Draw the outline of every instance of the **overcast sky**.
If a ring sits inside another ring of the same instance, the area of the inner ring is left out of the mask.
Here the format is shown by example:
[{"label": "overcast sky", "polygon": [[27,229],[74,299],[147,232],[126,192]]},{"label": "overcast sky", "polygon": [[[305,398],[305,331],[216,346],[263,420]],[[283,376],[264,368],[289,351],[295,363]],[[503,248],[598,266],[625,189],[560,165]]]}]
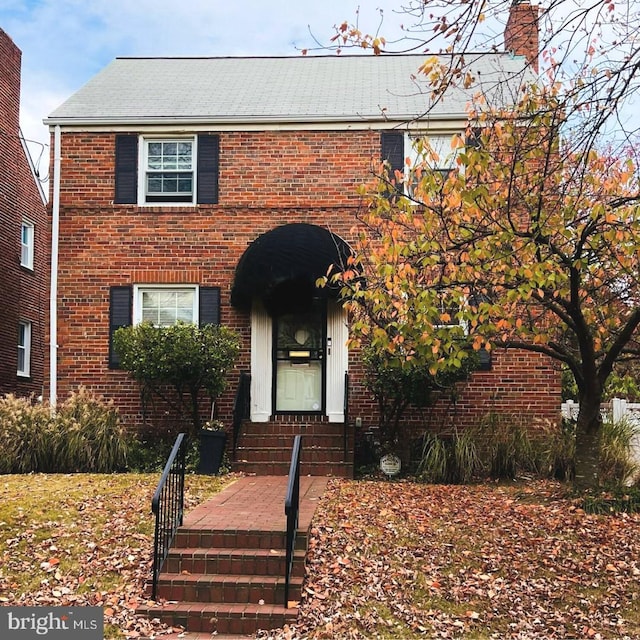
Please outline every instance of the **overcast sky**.
[{"label": "overcast sky", "polygon": [[[47,128],[41,123],[43,119],[112,60],[119,56],[184,56],[301,55],[301,49],[316,46],[311,34],[326,44],[334,33],[333,26],[345,20],[354,22],[358,8],[361,31],[371,33],[379,26],[380,9],[384,10],[384,35],[400,34],[400,25],[408,18],[393,11],[402,4],[399,0],[265,0],[94,0],[0,0],[0,26],[22,51],[21,127],[26,138],[46,144],[49,140]],[[34,161],[38,161],[39,147],[31,144]]]}]

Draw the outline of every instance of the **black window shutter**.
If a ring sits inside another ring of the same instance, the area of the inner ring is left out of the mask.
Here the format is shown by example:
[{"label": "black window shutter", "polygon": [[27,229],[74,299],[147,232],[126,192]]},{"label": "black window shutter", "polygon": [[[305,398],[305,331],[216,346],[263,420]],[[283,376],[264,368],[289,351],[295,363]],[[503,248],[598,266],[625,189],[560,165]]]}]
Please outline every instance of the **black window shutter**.
[{"label": "black window shutter", "polygon": [[381,135],[382,160],[389,164],[390,172],[390,178],[395,171],[403,172],[405,160],[404,141],[404,133],[393,131],[391,132],[383,132]]},{"label": "black window shutter", "polygon": [[110,290],[109,332],[109,368],[116,369],[120,367],[120,360],[113,348],[113,335],[118,328],[131,325],[132,319],[132,288],[129,286],[112,286]]},{"label": "black window shutter", "polygon": [[207,324],[220,324],[220,287],[205,287],[201,286],[199,289],[199,323],[201,327]]},{"label": "black window shutter", "polygon": [[481,147],[481,140],[482,130],[478,127],[474,127],[467,133],[465,141],[465,146],[467,149],[472,148],[476,148],[476,149]]},{"label": "black window shutter", "polygon": [[197,203],[202,204],[214,204],[218,203],[218,184],[219,162],[219,135],[201,134],[198,138],[197,151],[198,149],[197,170]]},{"label": "black window shutter", "polygon": [[135,135],[116,135],[115,148],[115,186],[114,203],[119,204],[135,204],[137,201],[137,172],[138,150],[138,137]]}]

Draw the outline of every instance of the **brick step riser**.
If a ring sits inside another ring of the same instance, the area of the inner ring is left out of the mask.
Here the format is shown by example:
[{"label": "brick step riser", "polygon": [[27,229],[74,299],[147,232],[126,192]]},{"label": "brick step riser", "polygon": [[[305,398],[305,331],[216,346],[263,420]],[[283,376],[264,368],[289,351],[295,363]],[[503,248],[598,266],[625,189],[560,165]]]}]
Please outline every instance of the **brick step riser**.
[{"label": "brick step riser", "polygon": [[330,435],[343,437],[344,431],[343,425],[339,423],[322,423],[307,425],[292,423],[245,423],[240,430],[240,437],[256,435],[275,435],[289,437],[292,439],[295,435],[299,435],[312,437],[315,435]]},{"label": "brick step riser", "polygon": [[[161,574],[157,589],[158,598],[170,601],[227,604],[249,604],[284,605],[284,577],[268,582],[262,582],[255,578],[246,577],[241,581],[239,576],[237,580],[230,580],[228,576],[219,579],[215,576],[200,577],[196,582],[183,581]],[[289,590],[289,600],[300,600],[302,578],[293,578]]]},{"label": "brick step riser", "polygon": [[[290,463],[291,456],[291,452],[285,449],[265,448],[244,447],[238,449],[236,455],[236,461]],[[343,463],[345,457],[342,448],[338,449],[303,449],[301,457],[301,463]]]},{"label": "brick step riser", "polygon": [[[353,465],[348,463],[306,463],[302,462],[300,471],[301,475],[324,476],[329,476],[349,478],[353,478]],[[234,471],[258,475],[288,475],[290,462],[263,462],[235,461],[232,466]]]},{"label": "brick step riser", "polygon": [[[286,562],[284,557],[236,557],[208,555],[185,557],[170,552],[163,566],[163,573],[172,574],[180,574],[185,573],[214,575],[218,574],[249,575],[264,575],[275,576],[284,575]],[[304,577],[305,573],[304,551],[299,551],[294,558],[291,574],[295,577]]]},{"label": "brick step riser", "polygon": [[[284,550],[286,545],[286,534],[282,532],[232,531],[202,529],[178,529],[178,531],[172,545],[173,549],[196,548],[206,549],[211,548],[237,549]],[[306,531],[298,530],[296,537],[296,550],[307,550],[308,535]],[[285,517],[283,508],[283,522]]]},{"label": "brick step riser", "polygon": [[[255,434],[247,434],[240,437],[237,449],[248,447],[285,449],[291,452],[294,440],[293,436],[285,436],[276,434],[262,433]],[[313,448],[335,448],[344,449],[344,440],[342,435],[330,434],[316,434],[303,437],[303,450]],[[352,439],[347,438],[348,449],[352,443]]]},{"label": "brick step riser", "polygon": [[148,615],[159,618],[164,623],[171,626],[181,626],[190,632],[201,632],[210,634],[216,632],[220,635],[225,634],[236,634],[253,635],[259,630],[273,629],[282,627],[286,624],[294,624],[297,617],[297,608],[273,612],[265,611],[264,613],[251,611],[245,612],[236,610],[228,611],[223,607],[211,607],[203,606],[200,610],[195,606],[190,607],[188,611],[178,609],[174,611],[168,605],[160,612],[150,608]]}]

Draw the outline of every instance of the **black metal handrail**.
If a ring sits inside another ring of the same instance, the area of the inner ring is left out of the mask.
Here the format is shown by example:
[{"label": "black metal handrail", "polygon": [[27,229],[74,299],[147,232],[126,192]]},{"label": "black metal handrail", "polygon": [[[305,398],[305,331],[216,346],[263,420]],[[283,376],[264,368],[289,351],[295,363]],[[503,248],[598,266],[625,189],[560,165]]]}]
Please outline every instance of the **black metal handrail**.
[{"label": "black metal handrail", "polygon": [[343,416],[344,420],[343,433],[343,449],[344,461],[347,462],[348,442],[349,409],[349,374],[345,371],[344,382],[344,397]]},{"label": "black metal handrail", "polygon": [[285,499],[285,511],[287,523],[286,543],[285,580],[284,607],[288,608],[289,598],[290,580],[292,571],[296,541],[296,535],[298,527],[299,515],[300,473],[301,443],[302,439],[302,435],[295,435],[287,486],[287,491]]},{"label": "black metal handrail", "polygon": [[152,599],[156,600],[158,579],[163,564],[168,554],[169,549],[178,528],[183,524],[185,463],[186,438],[185,433],[180,433],[177,437],[158,484],[152,500],[152,512],[156,515],[155,525],[153,563]]},{"label": "black metal handrail", "polygon": [[246,419],[250,417],[250,387],[251,377],[248,372],[241,372],[234,401],[233,410],[233,420],[232,424],[233,432],[233,454],[235,459],[236,449],[242,423]]}]

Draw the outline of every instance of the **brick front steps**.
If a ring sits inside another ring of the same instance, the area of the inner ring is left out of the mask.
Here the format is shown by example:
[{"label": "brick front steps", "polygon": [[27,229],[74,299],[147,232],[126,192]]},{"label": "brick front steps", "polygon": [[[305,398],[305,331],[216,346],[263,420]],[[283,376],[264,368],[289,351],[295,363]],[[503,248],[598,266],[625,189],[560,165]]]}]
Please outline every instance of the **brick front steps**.
[{"label": "brick front steps", "polygon": [[[139,608],[138,612],[176,627],[182,626],[188,633],[185,638],[195,639],[225,636],[250,636],[260,629],[272,629],[295,623],[298,611],[295,606],[284,607],[285,559],[285,532],[284,501],[287,477],[241,478],[212,499],[188,514],[174,541],[159,578],[157,603],[150,602]],[[326,478],[301,477],[300,515],[288,602],[293,604],[300,599],[305,569],[305,557],[310,523],[318,501],[326,486]]]},{"label": "brick front steps", "polygon": [[288,475],[293,438],[297,434],[303,434],[301,466],[301,475],[345,477],[353,478],[353,438],[350,434],[347,441],[347,456],[344,451],[344,428],[342,423],[331,423],[321,420],[313,422],[288,422],[284,419],[261,423],[244,422],[233,464],[233,470],[258,475]]}]

